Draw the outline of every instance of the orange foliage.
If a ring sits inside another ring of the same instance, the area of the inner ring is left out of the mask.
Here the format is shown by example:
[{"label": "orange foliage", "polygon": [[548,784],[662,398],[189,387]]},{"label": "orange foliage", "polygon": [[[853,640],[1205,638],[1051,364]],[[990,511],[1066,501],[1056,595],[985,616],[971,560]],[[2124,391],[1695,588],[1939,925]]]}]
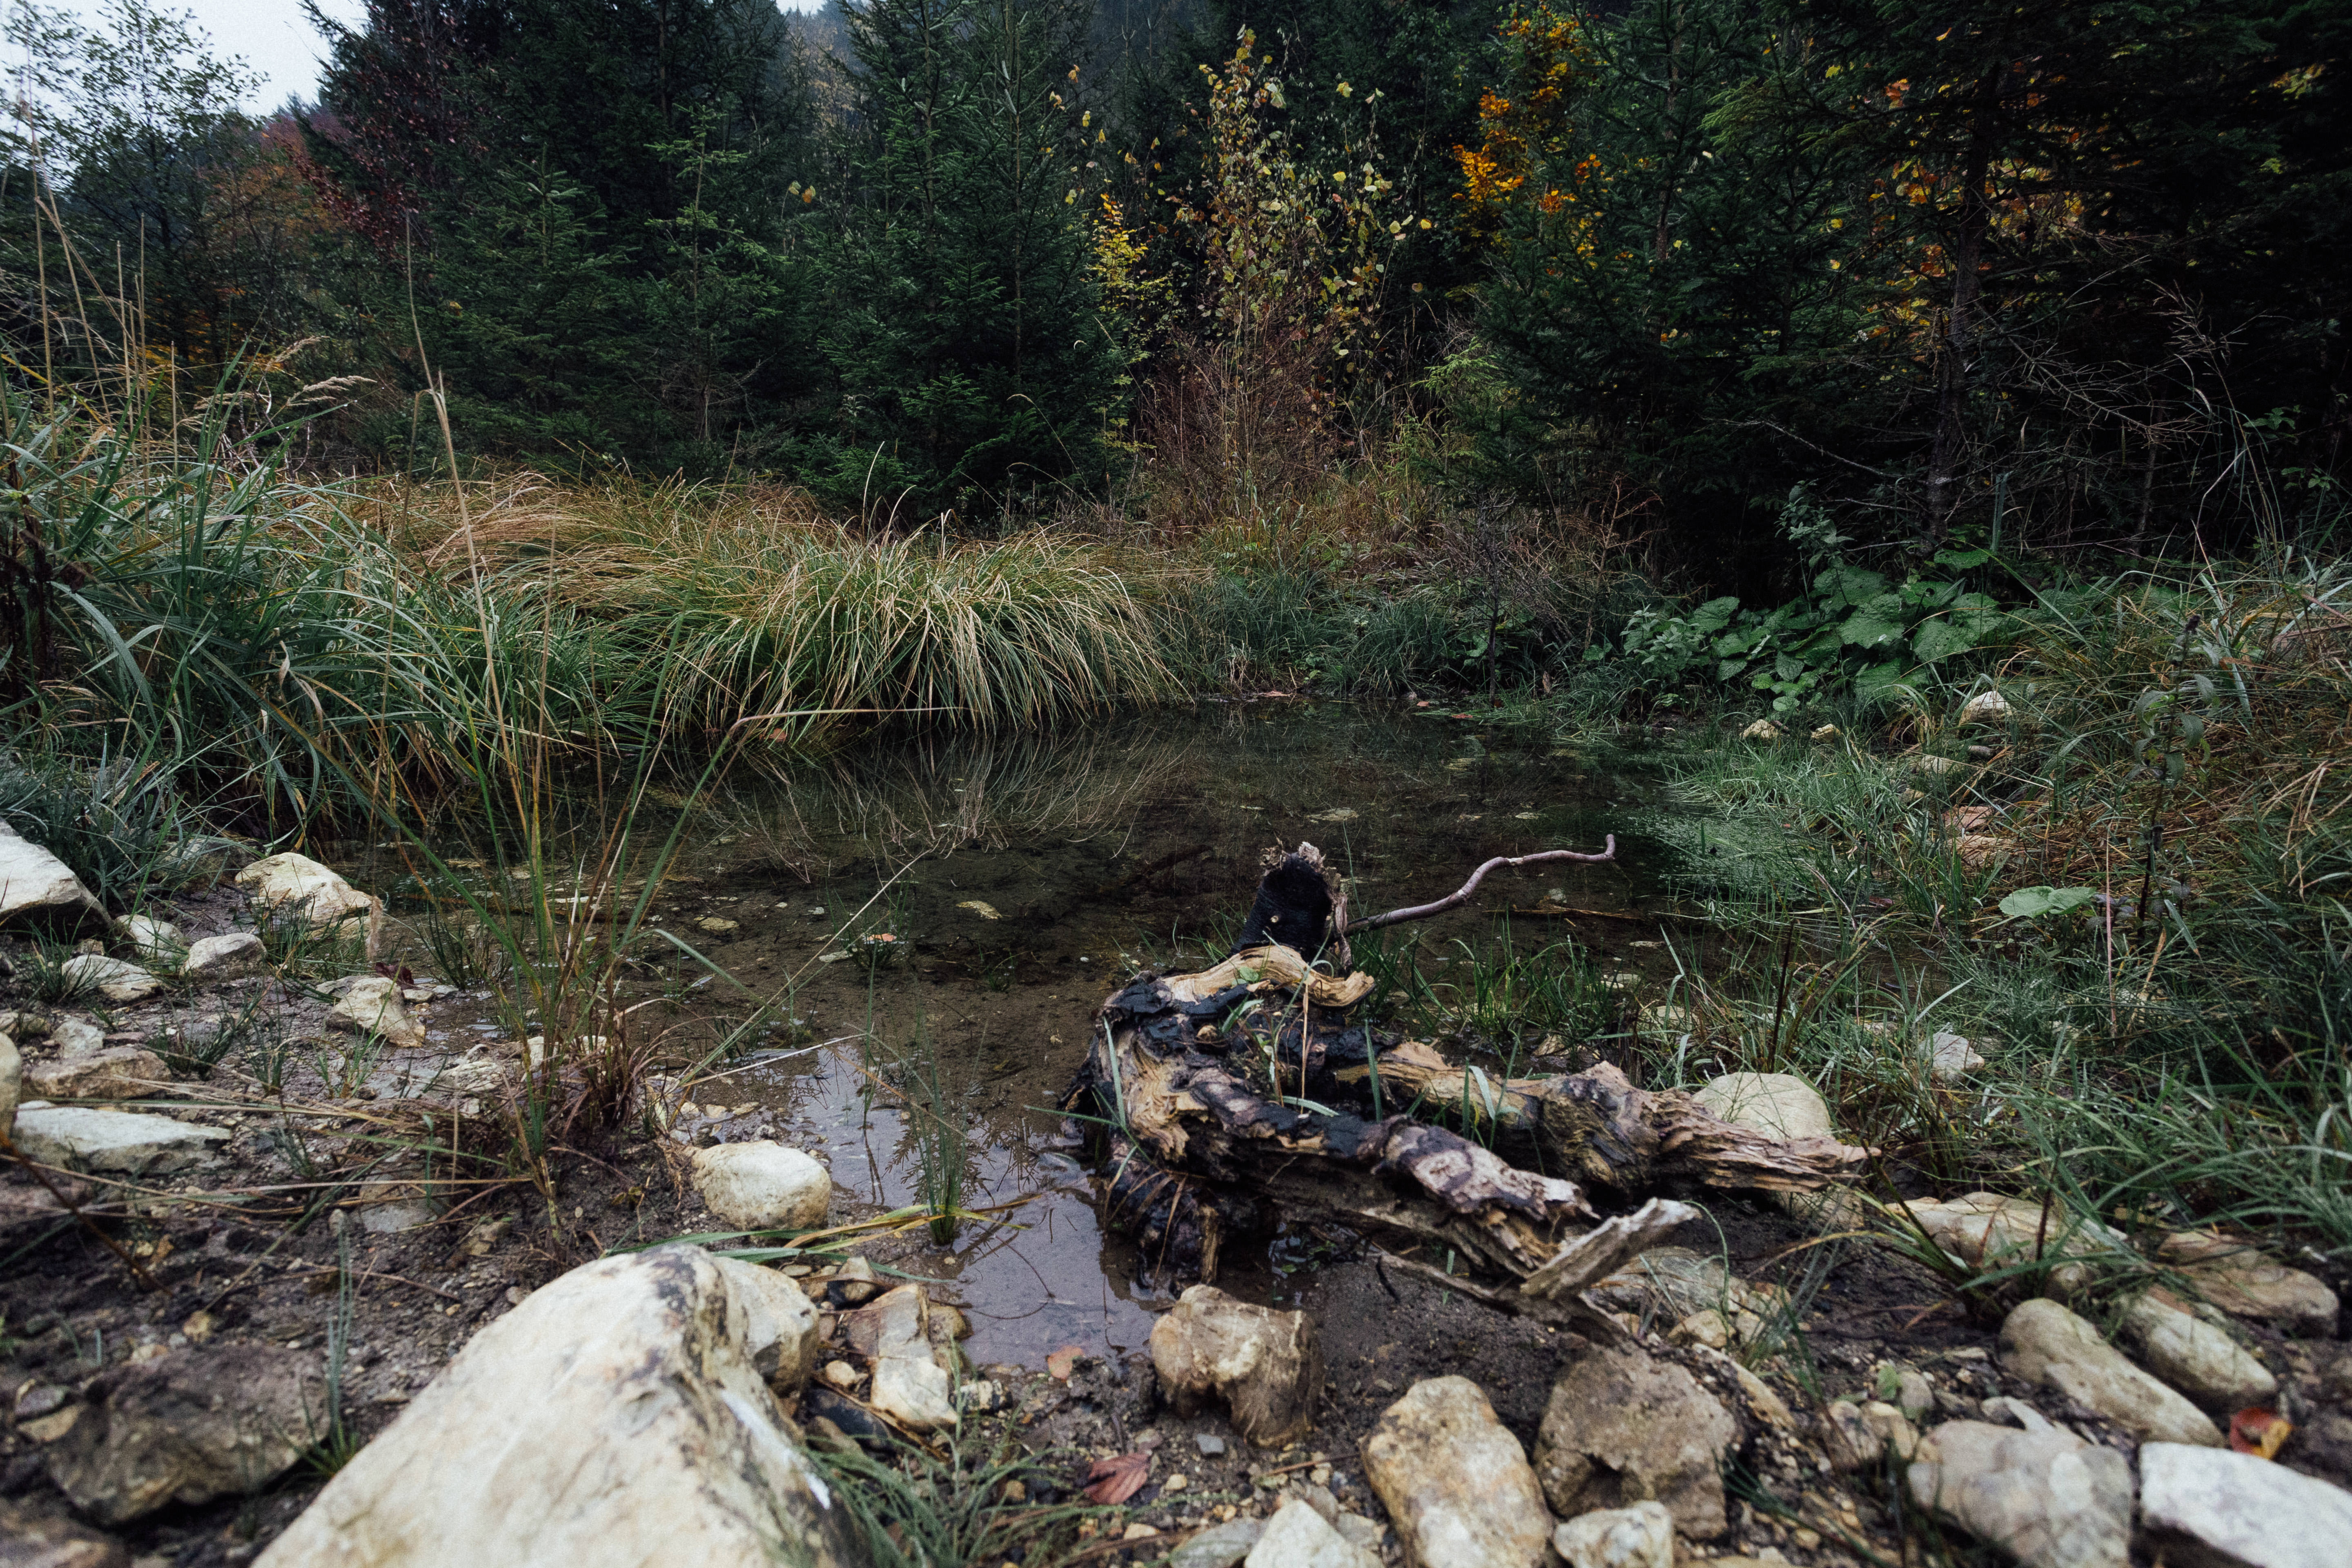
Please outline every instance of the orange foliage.
[{"label": "orange foliage", "polygon": [[[1572,132],[1568,110],[1576,89],[1594,75],[1598,61],[1585,39],[1583,19],[1559,14],[1539,1],[1531,9],[1516,10],[1497,29],[1507,59],[1505,90],[1483,89],[1479,108],[1479,145],[1454,147],[1465,187],[1454,198],[1464,204],[1462,224],[1472,235],[1490,239],[1499,228],[1505,209],[1528,196],[1528,179],[1542,161],[1565,150]],[[1544,214],[1555,214],[1575,199],[1575,194],[1547,186],[1531,198]],[[1573,174],[1580,184],[1598,169],[1589,158],[1579,163]]]}]

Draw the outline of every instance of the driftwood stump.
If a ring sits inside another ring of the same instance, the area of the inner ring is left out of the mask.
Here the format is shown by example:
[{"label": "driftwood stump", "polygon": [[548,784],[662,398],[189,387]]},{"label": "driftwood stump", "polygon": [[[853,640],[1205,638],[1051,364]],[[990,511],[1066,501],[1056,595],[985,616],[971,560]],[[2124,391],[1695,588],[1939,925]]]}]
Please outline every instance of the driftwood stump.
[{"label": "driftwood stump", "polygon": [[[1643,1091],[1611,1065],[1563,1076],[1502,1080],[1376,1026],[1362,1016],[1371,976],[1328,973],[1286,944],[1252,945],[1202,973],[1139,979],[1108,998],[1097,1014],[1092,1048],[1063,1102],[1097,1130],[1109,1221],[1136,1236],[1150,1269],[1167,1282],[1214,1279],[1223,1249],[1267,1231],[1279,1210],[1336,1221],[1393,1248],[1385,1261],[1440,1278],[1431,1256],[1455,1255],[1448,1284],[1492,1307],[1614,1331],[1578,1294],[1697,1212],[1654,1193],[1661,1187],[1815,1190],[1853,1173],[1868,1152],[1827,1138],[1784,1141],[1716,1120],[1682,1090]],[[1318,900],[1297,853],[1273,862],[1248,931],[1296,930],[1329,946],[1347,931],[1344,900]],[[1594,1202],[1629,1211],[1604,1221]]]}]

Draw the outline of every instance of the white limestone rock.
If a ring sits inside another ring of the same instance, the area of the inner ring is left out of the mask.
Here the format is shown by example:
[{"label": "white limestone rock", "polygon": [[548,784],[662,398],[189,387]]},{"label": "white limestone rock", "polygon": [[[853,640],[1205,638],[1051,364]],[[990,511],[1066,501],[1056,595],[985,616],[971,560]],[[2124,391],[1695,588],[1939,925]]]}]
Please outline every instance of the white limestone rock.
[{"label": "white limestone rock", "polygon": [[1366,1479],[1384,1505],[1403,1544],[1406,1562],[1419,1568],[1544,1568],[1554,1522],[1521,1443],[1500,1423],[1483,1391],[1466,1377],[1450,1376],[1418,1382],[1381,1415],[1360,1450]]},{"label": "white limestone rock", "polygon": [[1323,1389],[1324,1365],[1317,1323],[1304,1312],[1282,1312],[1240,1300],[1212,1286],[1195,1285],[1185,1290],[1176,1306],[1160,1316],[1150,1335],[1150,1349],[1160,1388],[1181,1415],[1191,1416],[1214,1401],[1227,1404],[1235,1430],[1251,1443],[1268,1447],[1297,1439],[1311,1426]]},{"label": "white limestone rock", "polygon": [[1815,1088],[1801,1078],[1790,1074],[1737,1072],[1712,1079],[1694,1096],[1699,1106],[1718,1120],[1768,1132],[1784,1140],[1834,1136],[1827,1104]]},{"label": "white limestone rock", "polygon": [[24,1074],[26,1092],[43,1100],[144,1099],[168,1090],[173,1078],[170,1069],[158,1054],[139,1047],[125,1045],[34,1064]]},{"label": "white limestone rock", "polygon": [[392,1045],[407,1047],[421,1047],[426,1043],[425,1027],[407,1012],[396,980],[367,974],[335,983],[341,993],[327,1018],[329,1026],[358,1034],[380,1036]]},{"label": "white limestone rock", "polygon": [[1553,1550],[1573,1568],[1674,1568],[1674,1526],[1671,1514],[1660,1502],[1643,1500],[1625,1509],[1596,1510],[1559,1524],[1552,1536]]},{"label": "white limestone rock", "polygon": [[2352,1493],[2255,1456],[2189,1446],[2151,1442],[2140,1449],[2140,1510],[2144,1542],[2152,1557],[2172,1568],[2341,1568],[2352,1552]]},{"label": "white limestone rock", "polygon": [[386,937],[384,906],[380,899],[361,892],[332,869],[302,855],[287,853],[258,859],[236,873],[236,885],[247,889],[256,908],[275,921],[305,923],[314,931],[331,929],[354,931],[363,937],[366,955],[371,961],[382,956]]},{"label": "white limestone rock", "polygon": [[2315,1276],[2282,1264],[2245,1242],[2211,1231],[2172,1232],[2158,1245],[2158,1260],[2179,1271],[2203,1300],[2232,1315],[2275,1322],[2286,1332],[2315,1338],[2333,1338],[2340,1308],[2336,1294]]},{"label": "white limestone rock", "polygon": [[26,920],[46,920],[71,923],[105,921],[104,908],[65,864],[47,849],[21,837],[12,826],[0,819],[0,922]]},{"label": "white limestone rock", "polygon": [[60,1015],[49,1021],[48,1038],[61,1055],[70,1057],[89,1055],[103,1048],[105,1044],[105,1030],[95,1022],[70,1015]]},{"label": "white limestone rock", "polygon": [[1948,1030],[1934,1033],[1923,1048],[1930,1079],[1935,1083],[1948,1085],[1962,1081],[1968,1074],[1985,1066],[1985,1060],[1976,1050],[1969,1038]]},{"label": "white limestone rock", "polygon": [[844,1316],[844,1333],[851,1347],[868,1358],[873,1378],[869,1403],[887,1417],[913,1431],[927,1432],[952,1427],[959,1422],[951,1376],[942,1359],[952,1364],[952,1344],[944,1359],[937,1352],[930,1331],[929,1298],[921,1286],[910,1284],[885,1292],[869,1304]]},{"label": "white limestone rock", "polygon": [[1594,1346],[1570,1361],[1553,1387],[1538,1433],[1533,1468],[1551,1509],[1564,1518],[1650,1500],[1667,1506],[1682,1533],[1696,1541],[1721,1535],[1727,1522],[1720,1462],[1739,1434],[1732,1415],[1684,1367],[1654,1359],[1637,1346]]},{"label": "white limestone rock", "polygon": [[36,1100],[18,1106],[14,1134],[18,1149],[40,1163],[76,1170],[137,1174],[163,1173],[185,1169],[208,1158],[231,1134],[221,1129],[184,1123],[169,1116],[89,1108],[58,1107]]},{"label": "white limestone rock", "polygon": [[2028,1568],[2127,1568],[2133,1496],[2131,1467],[2122,1454],[2060,1430],[2024,1432],[1979,1422],[1946,1422],[1930,1432],[1905,1477],[1915,1502],[2007,1552]]},{"label": "white limestone rock", "polygon": [[263,1568],[437,1568],[456,1563],[499,1563],[500,1568],[639,1568],[647,1563],[805,1563],[813,1568],[863,1568],[845,1505],[806,1456],[757,1369],[750,1298],[766,1289],[754,1268],[677,1244],[582,1266],[544,1287],[479,1332],[388,1428],[348,1463],[258,1560]]},{"label": "white limestone rock", "polygon": [[1265,1522],[1263,1531],[1244,1561],[1245,1568],[1377,1568],[1380,1559],[1348,1541],[1308,1503],[1297,1498],[1283,1503]]},{"label": "white limestone rock", "polygon": [[179,971],[186,978],[208,981],[232,978],[257,972],[266,967],[266,949],[260,938],[251,931],[239,931],[202,938],[188,945]]},{"label": "white limestone rock", "polygon": [[2120,1328],[2151,1373],[2221,1418],[2249,1405],[2267,1404],[2277,1393],[2276,1377],[2219,1324],[2206,1321],[2188,1305],[2160,1289],[2151,1289],[2134,1301],[2126,1312]]},{"label": "white limestone rock", "polygon": [[2013,712],[2012,706],[1998,689],[1988,689],[1973,695],[1962,706],[1958,718],[1958,727],[1965,728],[1977,723],[1997,723],[2006,721]]},{"label": "white limestone rock", "polygon": [[2016,1269],[2046,1263],[2048,1287],[2069,1296],[2089,1282],[2089,1268],[2076,1260],[2105,1251],[2136,1255],[2120,1237],[2095,1220],[2071,1215],[2063,1205],[1979,1192],[1948,1200],[1914,1200],[1905,1205],[1920,1226],[1948,1254],[1969,1268],[1985,1271]]},{"label": "white limestone rock", "polygon": [[126,1005],[142,1000],[163,988],[164,981],[137,964],[97,953],[81,953],[67,960],[60,969],[77,989],[94,990],[110,1002]]},{"label": "white limestone rock", "polygon": [[832,1197],[832,1182],[824,1167],[810,1154],[766,1139],[720,1144],[695,1152],[691,1180],[699,1197],[723,1222],[743,1230],[807,1230],[824,1226]]},{"label": "white limestone rock", "polygon": [[2055,1301],[2039,1298],[2022,1303],[2010,1312],[2000,1331],[2003,1369],[2029,1384],[2049,1387],[2147,1441],[2220,1446],[2224,1439],[2214,1423],[2183,1395],[2138,1367],[2110,1345],[2095,1326]]},{"label": "white limestone rock", "polygon": [[130,946],[136,959],[143,964],[175,967],[187,944],[179,928],[171,921],[141,913],[116,922],[116,935]]}]

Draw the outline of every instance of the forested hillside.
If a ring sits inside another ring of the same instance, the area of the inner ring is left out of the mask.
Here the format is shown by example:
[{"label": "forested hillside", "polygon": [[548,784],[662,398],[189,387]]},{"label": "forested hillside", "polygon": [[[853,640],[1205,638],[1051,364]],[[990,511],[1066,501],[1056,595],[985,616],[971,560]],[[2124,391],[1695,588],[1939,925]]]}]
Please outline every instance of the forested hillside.
[{"label": "forested hillside", "polygon": [[2084,1],[1919,10],[1830,0],[1661,0],[1605,8],[1325,0],[1255,12],[1231,0],[871,0],[803,17],[755,0],[379,0],[331,43],[319,100],[257,119],[228,109],[238,75],[167,12],[123,0],[95,33],[30,6],[10,14],[34,89],[14,124],[2,242],[12,331],[54,381],[99,375],[125,352],[104,301],[137,300],[136,351],[190,404],[234,361],[338,386],[305,460],[384,473],[446,467],[416,395],[443,388],[460,462],[792,482],[834,508],[984,531],[1100,507],[1182,521],[1312,500],[1345,468],[1411,463],[1449,496],[1570,510],[1640,534],[1703,584],[1769,595],[1801,553],[1778,527],[1792,485],[1807,484],[1851,538],[1928,555],[1993,545],[2135,556],[2221,549],[2329,516],[2344,457],[2352,124],[2341,76],[2347,10],[2326,0]]}]

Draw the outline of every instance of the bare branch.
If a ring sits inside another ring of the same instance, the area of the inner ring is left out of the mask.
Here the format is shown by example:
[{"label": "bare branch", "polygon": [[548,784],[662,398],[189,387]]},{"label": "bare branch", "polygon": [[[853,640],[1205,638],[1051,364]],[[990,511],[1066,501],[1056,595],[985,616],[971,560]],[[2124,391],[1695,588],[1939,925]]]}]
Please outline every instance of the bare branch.
[{"label": "bare branch", "polygon": [[1613,862],[1615,856],[1614,837],[1608,835],[1601,853],[1589,853],[1566,850],[1545,851],[1515,858],[1497,857],[1479,866],[1462,888],[1448,897],[1427,904],[1401,908],[1342,926],[1343,934],[1373,930],[1437,914],[1466,904],[1489,871],[1545,862],[1570,861],[1584,863]]}]

